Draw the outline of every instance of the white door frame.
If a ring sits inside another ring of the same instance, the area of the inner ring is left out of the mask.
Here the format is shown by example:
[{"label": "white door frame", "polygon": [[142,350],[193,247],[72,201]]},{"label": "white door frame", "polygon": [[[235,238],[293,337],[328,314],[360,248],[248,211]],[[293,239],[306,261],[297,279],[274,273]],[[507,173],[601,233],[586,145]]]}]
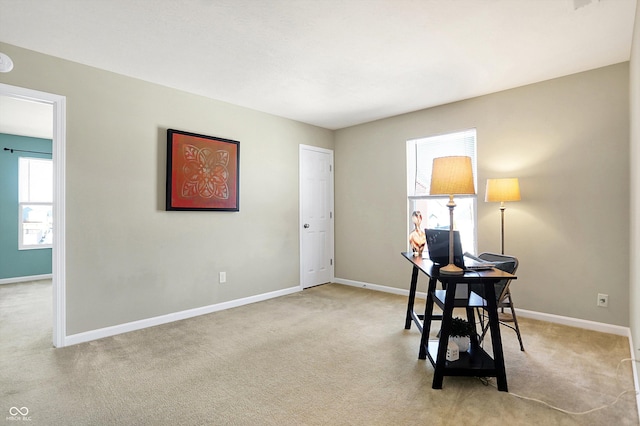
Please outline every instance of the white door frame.
[{"label": "white door frame", "polygon": [[[333,168],[333,150],[308,145],[300,144],[299,147],[299,229],[298,227],[300,254],[299,262],[300,276],[300,290],[304,289],[304,272],[303,268],[304,264],[303,259],[303,233],[302,229],[303,225],[302,196],[302,179],[303,175],[302,168],[302,153],[304,150],[321,152],[331,155],[332,163]],[[335,277],[335,229],[334,225],[335,221],[334,210],[334,176],[335,172],[333,169],[330,175],[331,179],[329,187],[331,192],[328,195],[330,202],[331,217],[329,229],[329,236],[331,243],[331,251],[330,256],[332,260],[330,267],[330,280],[333,281]]]},{"label": "white door frame", "polygon": [[54,234],[52,254],[53,331],[53,344],[56,348],[65,346],[66,330],[66,309],[65,296],[66,292],[65,247],[65,178],[66,132],[66,97],[58,95],[0,83],[0,95],[43,103],[51,104],[53,108],[53,132],[52,147],[53,169],[53,224]]}]

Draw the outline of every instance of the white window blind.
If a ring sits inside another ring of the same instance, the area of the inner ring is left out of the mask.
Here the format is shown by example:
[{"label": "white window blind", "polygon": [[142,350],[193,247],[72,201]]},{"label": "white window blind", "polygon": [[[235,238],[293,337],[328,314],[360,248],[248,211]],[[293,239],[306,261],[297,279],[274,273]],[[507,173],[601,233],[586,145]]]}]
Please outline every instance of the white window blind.
[{"label": "white window blind", "polygon": [[408,196],[414,196],[429,195],[433,159],[446,156],[469,156],[472,160],[473,173],[475,185],[477,189],[476,154],[476,129],[470,129],[464,131],[416,139],[408,141],[408,147],[407,151],[408,159],[407,163],[409,168],[408,173]]},{"label": "white window blind", "polygon": [[53,199],[53,187],[52,182],[53,168],[52,160],[35,158],[19,157],[19,202],[45,202],[52,203]]}]

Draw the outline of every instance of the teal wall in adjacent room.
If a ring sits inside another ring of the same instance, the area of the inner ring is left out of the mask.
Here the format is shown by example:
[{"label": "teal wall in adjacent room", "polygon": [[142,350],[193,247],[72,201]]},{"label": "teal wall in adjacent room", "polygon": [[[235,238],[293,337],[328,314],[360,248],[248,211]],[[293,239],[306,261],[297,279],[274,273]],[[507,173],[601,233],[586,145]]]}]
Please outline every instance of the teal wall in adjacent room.
[{"label": "teal wall in adjacent room", "polygon": [[25,250],[18,250],[18,160],[20,156],[25,156],[43,158],[53,158],[49,155],[5,151],[4,147],[16,149],[52,153],[52,143],[51,139],[44,139],[5,134],[0,133],[0,279],[50,274],[52,273],[52,248]]}]

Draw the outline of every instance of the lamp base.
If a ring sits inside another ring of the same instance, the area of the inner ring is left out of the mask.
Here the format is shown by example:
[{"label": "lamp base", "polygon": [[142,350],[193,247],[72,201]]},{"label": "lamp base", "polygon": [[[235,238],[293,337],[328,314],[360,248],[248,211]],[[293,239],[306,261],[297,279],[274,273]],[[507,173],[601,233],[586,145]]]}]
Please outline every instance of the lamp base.
[{"label": "lamp base", "polygon": [[442,275],[460,275],[464,274],[464,270],[459,267],[451,263],[439,269],[439,273]]}]

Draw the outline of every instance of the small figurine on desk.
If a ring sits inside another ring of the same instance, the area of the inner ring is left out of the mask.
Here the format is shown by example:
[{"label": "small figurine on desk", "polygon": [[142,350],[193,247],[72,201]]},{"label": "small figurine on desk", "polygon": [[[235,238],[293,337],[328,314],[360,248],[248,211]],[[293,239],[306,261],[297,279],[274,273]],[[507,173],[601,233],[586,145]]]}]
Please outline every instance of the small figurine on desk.
[{"label": "small figurine on desk", "polygon": [[426,242],[426,237],[424,232],[421,228],[422,215],[420,211],[414,211],[412,214],[412,220],[414,225],[414,229],[409,236],[409,240],[414,256],[421,256],[425,246]]}]

